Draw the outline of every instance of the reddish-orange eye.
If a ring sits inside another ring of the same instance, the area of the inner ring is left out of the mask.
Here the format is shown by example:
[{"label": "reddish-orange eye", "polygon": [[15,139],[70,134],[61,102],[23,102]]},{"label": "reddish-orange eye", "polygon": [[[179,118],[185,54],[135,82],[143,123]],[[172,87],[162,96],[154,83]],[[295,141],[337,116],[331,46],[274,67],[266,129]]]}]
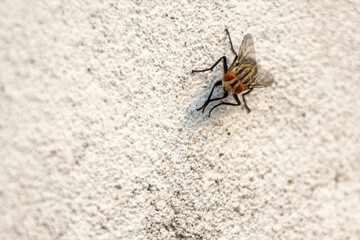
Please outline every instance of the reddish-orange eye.
[{"label": "reddish-orange eye", "polygon": [[234,93],[237,94],[241,93],[244,89],[244,87],[242,83],[240,83],[238,87],[235,89]]},{"label": "reddish-orange eye", "polygon": [[235,78],[237,77],[233,74],[234,73],[229,72],[225,74],[223,78],[224,81],[230,81],[234,79]]}]

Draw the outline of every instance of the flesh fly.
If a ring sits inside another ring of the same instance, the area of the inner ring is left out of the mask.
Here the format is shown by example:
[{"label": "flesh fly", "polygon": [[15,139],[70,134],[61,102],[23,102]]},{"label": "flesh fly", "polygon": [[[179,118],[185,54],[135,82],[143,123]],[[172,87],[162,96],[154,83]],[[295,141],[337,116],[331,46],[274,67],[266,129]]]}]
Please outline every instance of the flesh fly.
[{"label": "flesh fly", "polygon": [[[192,70],[192,72],[201,72],[210,71],[222,61],[223,61],[224,74],[223,79],[216,82],[215,83],[210,93],[208,98],[201,108],[196,109],[204,112],[209,103],[213,101],[224,99],[230,94],[234,97],[236,103],[224,102],[222,101],[213,107],[208,114],[209,117],[211,113],[216,107],[221,105],[240,106],[241,104],[237,94],[241,94],[245,107],[248,113],[252,110],[246,104],[245,96],[251,92],[255,88],[268,87],[273,83],[274,79],[271,73],[265,70],[256,62],[253,38],[251,34],[246,34],[243,40],[238,55],[234,49],[228,29],[225,29],[229,39],[232,52],[236,55],[230,67],[228,67],[226,56],[221,57],[214,65],[207,69],[201,70]],[[223,97],[211,98],[215,87],[222,85],[224,93]]]}]

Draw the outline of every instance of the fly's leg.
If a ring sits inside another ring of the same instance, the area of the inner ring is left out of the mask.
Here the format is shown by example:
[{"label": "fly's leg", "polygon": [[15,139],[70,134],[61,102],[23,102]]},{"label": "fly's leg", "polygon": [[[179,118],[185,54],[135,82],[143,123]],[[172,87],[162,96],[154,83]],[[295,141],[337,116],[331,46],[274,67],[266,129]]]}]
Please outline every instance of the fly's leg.
[{"label": "fly's leg", "polygon": [[245,108],[246,108],[248,113],[252,112],[251,111],[248,106],[247,107],[246,101],[244,96],[250,93],[253,89],[254,88],[250,88],[250,90],[243,94],[242,93],[242,98],[244,102]]},{"label": "fly's leg", "polygon": [[220,97],[208,100],[205,102],[202,112],[204,113],[204,111],[207,106],[210,102],[226,98],[228,95],[227,91],[226,93],[225,91],[223,97]]},{"label": "fly's leg", "polygon": [[235,94],[233,94],[233,96],[237,103],[222,102],[214,106],[210,111],[208,115],[209,118],[211,113],[216,107],[217,107],[221,105],[224,105],[237,106],[241,105],[241,103],[237,95]]},{"label": "fly's leg", "polygon": [[203,106],[197,109],[198,112],[199,110],[203,109],[203,111],[202,111],[203,113],[206,107],[209,103],[209,102],[214,101],[211,98],[211,97],[216,86],[218,86],[222,84],[222,83],[221,79],[220,81],[217,81],[214,85],[209,95],[207,100],[206,101],[203,105]]},{"label": "fly's leg", "polygon": [[226,56],[224,56],[220,58],[214,65],[207,69],[201,70],[193,70],[191,71],[192,73],[197,72],[199,72],[212,71],[214,67],[215,68],[218,65],[221,60],[223,60],[223,63],[224,73],[227,73],[228,72],[228,68]]},{"label": "fly's leg", "polygon": [[225,29],[226,32],[228,36],[230,43],[232,52],[235,54],[235,55],[237,59],[237,54],[235,50],[234,49],[230,35],[229,31],[227,30],[229,29]]}]

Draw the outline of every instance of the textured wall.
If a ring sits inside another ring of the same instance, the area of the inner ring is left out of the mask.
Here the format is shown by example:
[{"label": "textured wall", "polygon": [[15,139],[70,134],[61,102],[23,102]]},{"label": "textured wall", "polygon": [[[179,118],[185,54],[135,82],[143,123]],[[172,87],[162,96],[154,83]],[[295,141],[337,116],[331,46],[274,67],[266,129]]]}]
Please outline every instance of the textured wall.
[{"label": "textured wall", "polygon": [[[9,0],[0,2],[0,225],[1,239],[246,239],[360,239],[360,7],[358,1],[246,1],[129,1],[79,1]],[[246,99],[252,111],[249,115],[243,107],[222,107],[213,112],[211,119],[194,110],[204,102],[213,83],[223,75],[220,66],[210,73],[191,74],[190,69],[208,67],[224,54],[233,58],[224,30],[225,26],[229,28],[237,50],[245,33],[253,33],[258,61],[273,73],[276,81],[271,88],[254,90]]]}]

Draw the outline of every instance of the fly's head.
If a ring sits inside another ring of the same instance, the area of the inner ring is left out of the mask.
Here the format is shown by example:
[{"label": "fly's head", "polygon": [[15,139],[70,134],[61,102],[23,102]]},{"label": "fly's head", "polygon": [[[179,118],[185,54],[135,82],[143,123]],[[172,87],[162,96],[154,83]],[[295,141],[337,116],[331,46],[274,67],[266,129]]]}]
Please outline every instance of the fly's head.
[{"label": "fly's head", "polygon": [[244,87],[242,83],[238,80],[237,79],[236,75],[230,72],[229,72],[224,75],[222,83],[224,90],[231,94],[237,94],[241,93],[244,89]]}]

